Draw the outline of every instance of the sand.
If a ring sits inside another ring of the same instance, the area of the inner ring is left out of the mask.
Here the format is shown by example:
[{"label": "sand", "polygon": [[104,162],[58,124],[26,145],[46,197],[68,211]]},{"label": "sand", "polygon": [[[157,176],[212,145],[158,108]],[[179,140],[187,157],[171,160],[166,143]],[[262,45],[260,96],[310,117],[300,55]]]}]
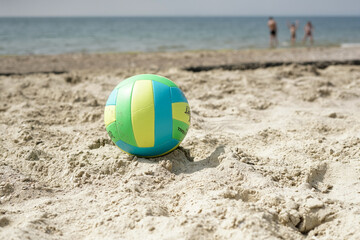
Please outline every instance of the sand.
[{"label": "sand", "polygon": [[[332,65],[321,68],[311,65],[301,65],[301,61],[336,61],[359,60],[359,48],[346,49],[330,48],[324,49],[264,50],[130,54],[81,54],[49,56],[0,57],[0,68],[0,239],[360,239],[360,67],[353,64]],[[152,73],[166,76],[178,84],[188,98],[192,113],[191,127],[180,148],[165,156],[152,159],[132,157],[121,152],[110,140],[104,128],[103,111],[107,97],[116,84],[127,77],[141,73]],[[291,65],[243,70],[216,68],[208,71],[190,72],[183,68],[194,66],[239,65],[243,62],[294,61]]]}]

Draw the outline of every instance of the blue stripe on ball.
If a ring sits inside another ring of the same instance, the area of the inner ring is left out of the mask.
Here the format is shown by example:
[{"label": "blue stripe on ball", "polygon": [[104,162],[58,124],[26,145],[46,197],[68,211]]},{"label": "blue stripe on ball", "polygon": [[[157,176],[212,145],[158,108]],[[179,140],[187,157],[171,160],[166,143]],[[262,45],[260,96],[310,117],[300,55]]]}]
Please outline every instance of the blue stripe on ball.
[{"label": "blue stripe on ball", "polygon": [[111,105],[116,105],[116,99],[118,91],[118,89],[114,89],[109,96],[107,102],[106,101],[106,106]]},{"label": "blue stripe on ball", "polygon": [[133,154],[139,156],[148,157],[160,155],[165,153],[175,147],[179,142],[180,141],[173,139],[171,139],[167,141],[162,145],[154,147],[144,148],[136,147],[128,144],[120,140],[116,142],[116,145],[121,149],[128,153]]},{"label": "blue stripe on ball", "polygon": [[186,103],[188,102],[186,98],[180,89],[175,87],[171,87],[170,89],[171,91],[171,95],[172,103],[181,102],[186,102]]},{"label": "blue stripe on ball", "polygon": [[162,83],[156,81],[152,81],[153,85],[154,98],[155,114],[155,147],[171,139],[172,139],[172,109],[171,100],[170,87]]}]

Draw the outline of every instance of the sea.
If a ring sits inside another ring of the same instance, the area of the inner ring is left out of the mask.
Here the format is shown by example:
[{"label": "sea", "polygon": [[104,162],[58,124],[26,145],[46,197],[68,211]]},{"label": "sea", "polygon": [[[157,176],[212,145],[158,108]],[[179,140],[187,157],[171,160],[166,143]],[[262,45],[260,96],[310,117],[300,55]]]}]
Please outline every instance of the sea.
[{"label": "sea", "polygon": [[[81,53],[145,52],[163,52],[182,51],[244,49],[265,48],[269,47],[269,31],[267,27],[268,17],[33,17],[23,18],[7,17],[0,19],[0,55],[15,55]],[[297,33],[297,46],[302,46],[301,41],[304,35],[304,27],[307,21],[311,21],[314,27],[314,46],[339,46],[343,47],[360,46],[360,17],[318,17],[314,16],[298,17],[274,17],[278,25],[278,32],[279,48],[286,48],[292,47],[290,43],[290,34],[287,24],[299,20],[299,27]]]}]

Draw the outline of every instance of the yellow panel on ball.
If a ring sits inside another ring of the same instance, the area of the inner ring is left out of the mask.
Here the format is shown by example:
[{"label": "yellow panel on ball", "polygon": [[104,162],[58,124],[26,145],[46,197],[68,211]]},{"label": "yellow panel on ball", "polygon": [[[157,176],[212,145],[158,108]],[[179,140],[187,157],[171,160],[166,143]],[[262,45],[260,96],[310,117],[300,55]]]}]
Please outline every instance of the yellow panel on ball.
[{"label": "yellow panel on ball", "polygon": [[155,121],[154,100],[152,82],[151,80],[139,80],[136,81],[133,89],[131,105],[131,113],[133,130],[136,142],[139,147],[153,147],[155,140]]},{"label": "yellow panel on ball", "polygon": [[109,105],[105,107],[104,116],[104,120],[106,128],[110,123],[115,122],[116,118],[115,114],[115,110],[116,106],[114,105]]},{"label": "yellow panel on ball", "polygon": [[190,125],[190,111],[189,104],[185,102],[175,102],[177,103],[172,103],[172,110],[173,118],[177,120],[181,121],[189,125]]}]

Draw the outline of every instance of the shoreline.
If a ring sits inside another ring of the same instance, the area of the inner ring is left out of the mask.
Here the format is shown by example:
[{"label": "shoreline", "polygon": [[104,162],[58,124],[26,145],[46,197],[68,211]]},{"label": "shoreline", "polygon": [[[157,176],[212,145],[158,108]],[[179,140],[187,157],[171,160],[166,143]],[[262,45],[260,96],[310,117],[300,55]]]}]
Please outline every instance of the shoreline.
[{"label": "shoreline", "polygon": [[[341,44],[318,45],[305,45],[299,44],[295,46],[287,46],[281,47],[279,46],[275,48],[263,47],[247,47],[236,49],[225,48],[221,49],[205,49],[183,50],[165,51],[167,50],[161,51],[162,50],[156,51],[113,51],[105,52],[107,51],[101,52],[84,52],[80,51],[76,52],[69,52],[50,54],[0,54],[0,58],[7,57],[27,57],[31,56],[36,57],[64,56],[71,55],[112,55],[135,54],[168,54],[175,53],[173,54],[182,53],[197,53],[202,52],[200,53],[211,52],[236,52],[259,51],[281,51],[300,50],[323,49],[334,49],[360,48],[360,43],[339,43]],[[340,45],[344,44],[347,46],[343,47]]]},{"label": "shoreline", "polygon": [[308,48],[304,47],[287,49],[280,48],[276,49],[255,49],[233,50],[217,50],[173,52],[142,52],[120,53],[80,53],[53,55],[36,55],[14,56],[0,56],[0,75],[6,76],[19,74],[50,73],[64,73],[76,71],[107,71],[122,70],[132,68],[138,68],[147,71],[156,71],[174,68],[186,69],[192,67],[203,67],[229,65],[239,65],[253,63],[260,63],[262,64],[280,62],[288,63],[315,62],[335,62],[339,63],[349,61],[356,61],[360,60],[360,47],[350,47],[346,48],[336,47],[316,47]]},{"label": "shoreline", "polygon": [[[304,49],[329,48],[360,48],[360,43],[355,42],[349,43],[338,43],[322,44],[316,45],[318,44],[310,45],[307,42],[307,45],[302,44],[300,40],[295,46],[284,45],[282,46],[279,45],[273,49],[268,46],[256,47],[251,46],[234,49],[229,48],[209,49],[203,48],[205,49],[199,49],[177,50],[165,50],[143,51],[81,51],[67,52],[48,54],[26,53],[28,54],[0,54],[0,58],[3,57],[40,56],[50,56],[73,55],[81,54],[88,55],[93,55],[100,54],[98,55],[117,54],[139,54],[146,53],[150,54],[171,53],[181,53],[188,52],[186,53],[199,52],[218,52],[247,51],[278,50]],[[290,42],[286,41],[285,42],[290,44]]]}]

